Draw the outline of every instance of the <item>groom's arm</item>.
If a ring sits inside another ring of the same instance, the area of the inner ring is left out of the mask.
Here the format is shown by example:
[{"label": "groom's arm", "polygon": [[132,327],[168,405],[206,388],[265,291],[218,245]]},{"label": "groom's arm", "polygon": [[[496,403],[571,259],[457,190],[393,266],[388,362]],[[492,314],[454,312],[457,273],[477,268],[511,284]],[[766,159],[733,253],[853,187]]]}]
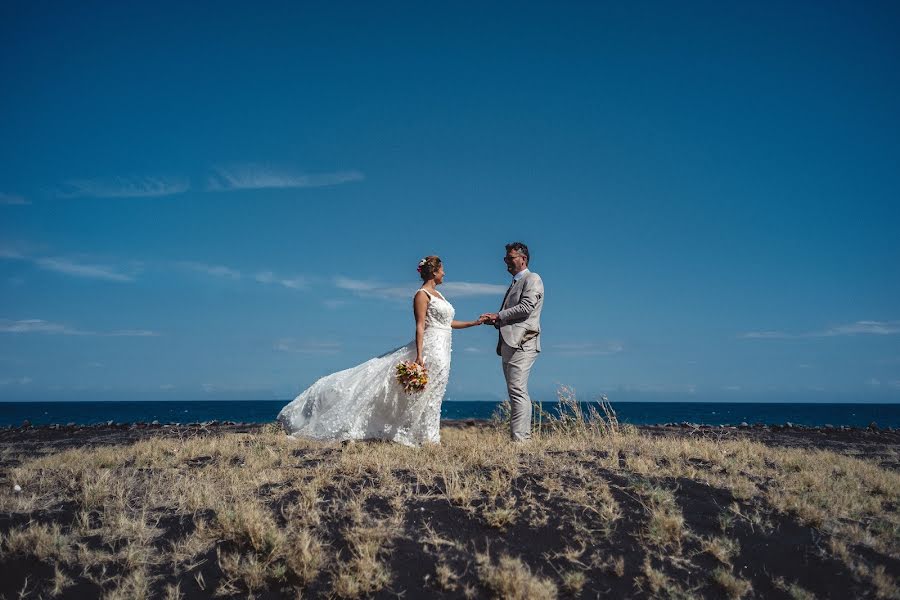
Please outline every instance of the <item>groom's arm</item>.
[{"label": "groom's arm", "polygon": [[544,293],[543,283],[539,275],[533,274],[526,279],[523,285],[523,291],[520,301],[515,305],[506,309],[501,310],[498,314],[497,324],[504,324],[513,321],[520,321],[526,319],[534,310],[538,302],[542,297]]}]

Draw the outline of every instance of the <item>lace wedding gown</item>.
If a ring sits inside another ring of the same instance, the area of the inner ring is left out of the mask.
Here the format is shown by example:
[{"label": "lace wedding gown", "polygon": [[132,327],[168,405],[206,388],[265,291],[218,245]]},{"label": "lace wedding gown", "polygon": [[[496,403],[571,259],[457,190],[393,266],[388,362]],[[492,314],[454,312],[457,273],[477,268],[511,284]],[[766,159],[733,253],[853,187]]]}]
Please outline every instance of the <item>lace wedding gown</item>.
[{"label": "lace wedding gown", "polygon": [[451,354],[451,325],[455,312],[453,306],[441,296],[421,290],[429,296],[423,338],[423,359],[428,372],[429,381],[422,392],[407,394],[396,380],[396,365],[402,361],[414,361],[416,357],[415,341],[354,367],[321,378],[281,410],[277,418],[289,435],[327,441],[340,441],[354,439],[384,439],[411,446],[440,442],[439,428],[441,403],[448,382]]}]

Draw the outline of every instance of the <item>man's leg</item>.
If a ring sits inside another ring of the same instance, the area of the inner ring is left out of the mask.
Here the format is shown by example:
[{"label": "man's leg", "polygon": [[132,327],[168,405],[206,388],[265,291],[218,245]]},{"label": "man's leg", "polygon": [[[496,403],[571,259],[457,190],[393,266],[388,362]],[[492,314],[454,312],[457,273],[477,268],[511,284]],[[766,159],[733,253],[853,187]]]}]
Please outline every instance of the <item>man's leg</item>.
[{"label": "man's leg", "polygon": [[532,407],[527,388],[529,374],[537,355],[533,340],[524,344],[524,349],[513,348],[504,343],[502,350],[503,370],[506,380],[511,409],[510,428],[512,441],[524,441],[530,439],[531,435]]}]

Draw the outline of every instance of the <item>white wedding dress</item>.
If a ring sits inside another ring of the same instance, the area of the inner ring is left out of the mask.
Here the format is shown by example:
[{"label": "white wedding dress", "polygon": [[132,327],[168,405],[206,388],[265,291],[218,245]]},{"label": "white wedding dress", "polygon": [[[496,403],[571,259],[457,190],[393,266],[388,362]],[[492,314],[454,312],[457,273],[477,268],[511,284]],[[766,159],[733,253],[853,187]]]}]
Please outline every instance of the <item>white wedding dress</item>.
[{"label": "white wedding dress", "polygon": [[451,325],[455,312],[453,306],[439,294],[434,295],[423,289],[430,299],[426,310],[423,340],[423,359],[428,372],[428,383],[420,393],[407,394],[396,380],[396,365],[402,361],[414,361],[416,357],[415,341],[354,367],[322,377],[281,410],[277,418],[289,435],[325,441],[372,439],[388,440],[411,446],[418,446],[424,443],[440,443],[440,409],[449,376],[451,353]]}]

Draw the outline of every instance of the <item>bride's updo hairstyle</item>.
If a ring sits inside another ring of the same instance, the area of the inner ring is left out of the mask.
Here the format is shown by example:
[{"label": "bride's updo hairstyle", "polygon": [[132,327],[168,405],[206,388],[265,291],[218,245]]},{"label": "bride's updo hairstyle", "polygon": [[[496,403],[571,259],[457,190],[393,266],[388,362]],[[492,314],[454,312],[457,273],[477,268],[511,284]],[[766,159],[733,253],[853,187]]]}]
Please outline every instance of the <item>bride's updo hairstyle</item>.
[{"label": "bride's updo hairstyle", "polygon": [[417,269],[419,272],[421,279],[425,282],[433,278],[435,273],[439,270],[442,263],[441,259],[437,256],[432,255],[424,258],[420,261]]}]

